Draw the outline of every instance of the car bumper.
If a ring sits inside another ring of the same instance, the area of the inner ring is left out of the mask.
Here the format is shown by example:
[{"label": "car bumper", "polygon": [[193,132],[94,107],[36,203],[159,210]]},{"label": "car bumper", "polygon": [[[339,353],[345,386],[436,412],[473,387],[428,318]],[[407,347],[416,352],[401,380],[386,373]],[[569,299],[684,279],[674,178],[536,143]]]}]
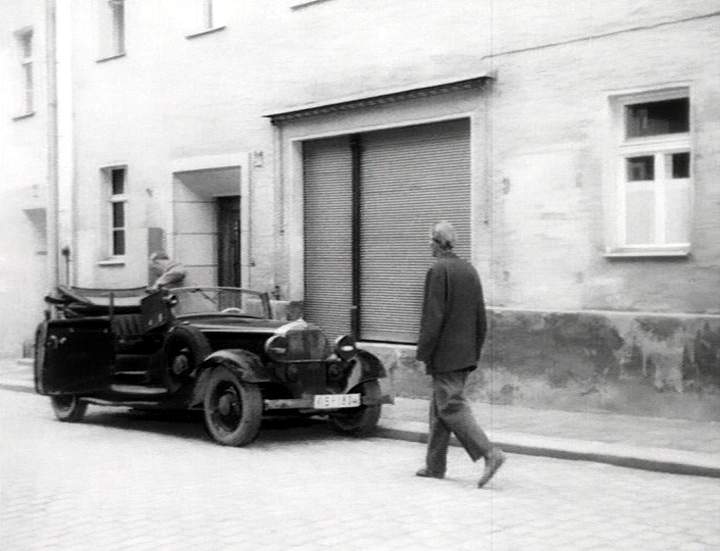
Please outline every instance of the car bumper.
[{"label": "car bumper", "polygon": [[[300,398],[286,399],[267,399],[263,401],[265,410],[299,409],[304,410],[327,411],[335,408],[323,409],[314,408],[315,400],[315,396],[311,395]],[[361,404],[367,406],[387,404],[394,404],[394,399],[389,393],[376,398],[362,397]]]}]

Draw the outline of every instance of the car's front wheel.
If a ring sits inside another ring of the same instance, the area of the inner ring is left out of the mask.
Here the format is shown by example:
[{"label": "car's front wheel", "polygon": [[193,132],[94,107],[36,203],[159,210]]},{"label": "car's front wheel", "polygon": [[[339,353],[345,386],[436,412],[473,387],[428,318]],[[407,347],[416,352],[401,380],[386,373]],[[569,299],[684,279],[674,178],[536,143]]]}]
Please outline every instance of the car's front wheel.
[{"label": "car's front wheel", "polygon": [[206,429],[212,438],[220,444],[231,446],[241,446],[246,445],[253,441],[258,434],[262,418],[262,395],[257,385],[240,380],[236,373],[227,367],[219,366],[213,369],[208,381],[204,397],[204,416]]},{"label": "car's front wheel", "polygon": [[[374,405],[362,405],[356,408],[341,409],[328,415],[328,421],[332,429],[340,433],[355,436],[366,436],[372,434],[376,429],[381,413],[381,404]],[[361,384],[355,392],[359,391],[364,399],[366,397],[377,401],[381,395],[380,385],[377,380],[373,380]]]},{"label": "car's front wheel", "polygon": [[78,422],[82,420],[86,412],[88,404],[75,395],[56,395],[51,397],[51,404],[55,415],[58,420],[66,422]]}]

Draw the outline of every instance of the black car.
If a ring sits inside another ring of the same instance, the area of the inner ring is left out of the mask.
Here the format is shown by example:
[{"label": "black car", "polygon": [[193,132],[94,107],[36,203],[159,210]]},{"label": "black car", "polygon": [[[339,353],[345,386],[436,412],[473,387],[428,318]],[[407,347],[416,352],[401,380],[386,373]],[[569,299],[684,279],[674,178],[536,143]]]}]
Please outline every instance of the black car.
[{"label": "black car", "polygon": [[378,423],[382,404],[393,402],[391,395],[383,394],[378,380],[387,374],[377,356],[357,348],[351,336],[341,336],[331,345],[320,328],[301,319],[289,322],[272,319],[268,294],[238,288],[218,287],[192,287],[163,290],[129,298],[119,291],[95,292],[60,286],[55,295],[46,297],[54,312],[39,326],[36,334],[35,385],[37,393],[50,396],[55,416],[62,421],[81,421],[89,404],[147,409],[203,409],[206,430],[219,444],[241,446],[250,443],[257,436],[263,417],[281,414],[324,415],[335,430],[352,435],[369,435]]}]

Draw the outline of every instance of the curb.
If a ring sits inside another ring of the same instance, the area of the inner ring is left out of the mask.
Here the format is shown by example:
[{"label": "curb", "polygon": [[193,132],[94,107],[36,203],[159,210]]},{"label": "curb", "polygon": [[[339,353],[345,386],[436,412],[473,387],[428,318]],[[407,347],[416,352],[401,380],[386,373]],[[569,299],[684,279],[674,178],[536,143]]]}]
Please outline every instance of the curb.
[{"label": "curb", "polygon": [[34,388],[26,383],[18,382],[19,383],[14,383],[10,381],[0,382],[0,389],[7,390],[12,390],[16,392],[26,392],[30,394],[35,394],[35,388]]},{"label": "curb", "polygon": [[[584,442],[541,437],[529,435],[495,433],[490,439],[508,453],[571,460],[579,460],[664,473],[720,478],[720,460],[708,454],[656,448],[643,448],[620,446],[598,442]],[[406,422],[394,426],[380,423],[376,436],[383,438],[395,439],[419,443],[427,443],[428,437],[427,431],[411,425],[423,425],[419,423]],[[453,435],[450,444],[459,448],[460,444]]]},{"label": "curb", "polygon": [[[642,470],[674,474],[720,478],[720,460],[713,455],[660,448],[643,448],[610,444],[592,441],[582,441],[544,437],[518,433],[495,433],[490,435],[492,441],[509,453],[569,460],[580,460]],[[426,424],[418,422],[380,422],[375,437],[425,444],[428,439]],[[34,384],[24,380],[13,380],[8,378],[0,381],[0,389],[35,394]],[[461,446],[453,435],[450,443],[454,446]]]},{"label": "curb", "polygon": [[0,389],[29,393],[34,394],[35,390],[33,383],[29,383],[25,381],[17,381],[6,379],[0,382]]}]

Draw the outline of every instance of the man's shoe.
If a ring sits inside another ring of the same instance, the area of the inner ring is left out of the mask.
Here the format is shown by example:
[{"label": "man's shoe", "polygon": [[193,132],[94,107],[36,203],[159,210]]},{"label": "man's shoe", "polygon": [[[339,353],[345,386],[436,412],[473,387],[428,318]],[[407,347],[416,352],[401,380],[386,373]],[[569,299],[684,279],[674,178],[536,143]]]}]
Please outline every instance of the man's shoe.
[{"label": "man's shoe", "polygon": [[506,457],[501,448],[494,447],[486,458],[484,472],[478,483],[478,488],[482,488],[494,475],[503,464],[505,461]]},{"label": "man's shoe", "polygon": [[444,477],[444,473],[437,473],[430,470],[426,468],[422,468],[416,472],[416,476],[430,478],[443,479]]}]

